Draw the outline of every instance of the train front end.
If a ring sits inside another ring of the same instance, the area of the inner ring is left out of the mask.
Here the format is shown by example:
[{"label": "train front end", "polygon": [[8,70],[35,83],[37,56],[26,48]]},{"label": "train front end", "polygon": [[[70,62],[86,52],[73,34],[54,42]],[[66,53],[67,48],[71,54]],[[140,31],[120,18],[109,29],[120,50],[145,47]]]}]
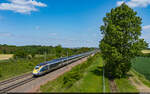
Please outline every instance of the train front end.
[{"label": "train front end", "polygon": [[36,66],[33,71],[33,73],[32,71],[33,76],[39,76],[40,75],[40,71],[41,67],[40,66]]}]

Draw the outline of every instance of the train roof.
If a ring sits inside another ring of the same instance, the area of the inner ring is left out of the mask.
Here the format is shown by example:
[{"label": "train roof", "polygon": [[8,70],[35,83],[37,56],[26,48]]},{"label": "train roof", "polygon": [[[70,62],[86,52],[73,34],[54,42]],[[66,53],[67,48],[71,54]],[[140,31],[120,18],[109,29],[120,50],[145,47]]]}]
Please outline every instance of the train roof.
[{"label": "train roof", "polygon": [[63,58],[53,59],[54,60],[44,62],[37,65],[38,66],[42,66],[48,64],[52,64],[56,63],[56,62],[61,60],[66,58],[64,58],[63,56]]},{"label": "train roof", "polygon": [[57,61],[61,61],[61,60],[73,57],[82,55],[90,53],[93,53],[91,52],[85,52],[87,53],[82,53],[77,55],[67,56],[69,57],[64,57],[56,59],[50,60],[52,61],[47,61],[39,64],[36,66],[42,66],[47,64],[51,64],[60,63]]}]

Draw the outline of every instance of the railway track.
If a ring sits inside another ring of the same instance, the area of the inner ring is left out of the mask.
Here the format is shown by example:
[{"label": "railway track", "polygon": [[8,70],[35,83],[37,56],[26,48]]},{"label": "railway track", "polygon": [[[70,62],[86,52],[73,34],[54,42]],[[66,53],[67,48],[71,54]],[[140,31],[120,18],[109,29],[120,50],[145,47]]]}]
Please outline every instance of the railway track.
[{"label": "railway track", "polygon": [[[32,75],[32,73],[28,73],[26,74],[12,78],[7,80],[3,81],[0,82],[0,87],[3,86],[4,86],[5,87],[1,88],[0,89],[0,93],[7,93],[9,91],[22,85],[32,81],[35,79],[37,79],[32,76],[31,77],[24,80],[21,80],[21,79],[22,79],[28,76]],[[71,63],[75,62],[85,57],[81,57],[71,60],[65,62],[69,62],[67,65]],[[16,82],[15,84],[14,82],[16,81],[19,80],[20,80],[22,81]],[[66,66],[65,64],[63,67]],[[7,85],[7,86],[5,86],[3,85]],[[13,84],[12,84],[9,83],[13,83]],[[6,84],[10,84],[10,85],[9,85]]]},{"label": "railway track", "polygon": [[3,85],[8,84],[6,83],[10,83],[23,78],[29,76],[33,74],[31,73],[27,73],[25,74],[20,76],[14,77],[10,79],[6,80],[0,82],[0,86]]},{"label": "railway track", "polygon": [[19,82],[12,85],[10,85],[6,87],[1,89],[0,92],[1,93],[6,93],[6,92],[15,88],[29,82],[35,79],[37,79],[32,77],[30,78],[29,78]]}]

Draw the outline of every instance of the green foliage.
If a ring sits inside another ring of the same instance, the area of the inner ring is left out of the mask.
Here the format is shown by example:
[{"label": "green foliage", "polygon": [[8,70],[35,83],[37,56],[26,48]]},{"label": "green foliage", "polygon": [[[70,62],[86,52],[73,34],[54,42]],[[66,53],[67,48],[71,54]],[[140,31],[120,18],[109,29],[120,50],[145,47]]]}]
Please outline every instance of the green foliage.
[{"label": "green foliage", "polygon": [[93,57],[89,57],[86,63],[81,64],[75,67],[69,72],[64,76],[63,81],[63,87],[69,88],[70,87],[77,81],[83,77],[83,73],[85,72],[85,68],[86,69],[95,61],[93,61],[96,57],[96,56],[100,54],[97,54]]},{"label": "green foliage", "polygon": [[24,57],[25,56],[20,54],[28,54],[29,57],[32,58],[30,57],[34,58],[38,53],[38,55],[42,55],[46,53],[47,54],[56,55],[56,57],[63,57],[68,55],[69,56],[82,53],[85,52],[94,50],[96,48],[89,48],[85,47],[77,48],[64,48],[60,45],[53,47],[54,46],[49,46],[33,45],[22,46],[6,45],[7,44],[1,45],[0,43],[0,53],[5,54],[16,54],[20,57]]},{"label": "green foliage", "polygon": [[24,50],[17,50],[14,55],[13,57],[16,58],[27,58],[28,57],[28,53]]},{"label": "green foliage", "polygon": [[101,26],[101,32],[104,36],[100,43],[100,47],[102,54],[103,57],[105,61],[106,76],[107,76],[110,78],[121,77],[125,76],[131,67],[131,59],[140,54],[142,49],[146,48],[147,47],[147,43],[143,40],[145,39],[140,39],[139,37],[141,34],[141,21],[142,19],[135,14],[137,14],[134,10],[130,8],[124,3],[120,6],[115,8],[116,9],[111,9],[111,11],[110,13],[106,13],[106,17],[103,18],[104,23],[105,24]]},{"label": "green foliage", "polygon": [[[77,69],[80,67],[76,67],[78,68],[74,69],[74,71],[70,71],[65,77],[64,75],[63,82],[63,87],[69,88],[70,87],[74,84],[74,82],[78,81],[83,75],[84,74],[80,73]],[[80,70],[80,69],[79,68],[79,70]]]}]

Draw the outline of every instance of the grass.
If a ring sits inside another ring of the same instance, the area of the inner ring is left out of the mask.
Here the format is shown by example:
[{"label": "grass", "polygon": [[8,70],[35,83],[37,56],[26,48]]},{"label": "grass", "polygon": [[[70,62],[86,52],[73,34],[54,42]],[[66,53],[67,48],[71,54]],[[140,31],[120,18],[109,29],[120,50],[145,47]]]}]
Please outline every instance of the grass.
[{"label": "grass", "polygon": [[[31,72],[36,65],[42,62],[44,62],[44,58],[42,57],[34,57],[36,58],[28,59],[19,59],[15,60],[11,59],[6,62],[8,63],[3,64],[5,63],[0,63],[0,80],[2,80],[10,78],[14,76],[16,76],[20,75],[24,73]],[[54,57],[48,57],[50,58],[46,58],[49,60],[56,58]]]},{"label": "grass", "polygon": [[135,86],[132,85],[130,81],[130,80],[127,79],[129,78],[122,78],[118,79],[115,79],[116,84],[120,93],[121,91],[122,93],[125,92],[138,92],[138,91]]},{"label": "grass", "polygon": [[138,57],[132,60],[133,64],[134,65],[132,65],[134,70],[139,73],[143,75],[146,79],[150,81],[150,58],[148,57]]},{"label": "grass", "polygon": [[142,50],[142,53],[150,53],[150,50]]},{"label": "grass", "polygon": [[13,54],[0,54],[0,60],[5,60],[9,59],[13,57]]},{"label": "grass", "polygon": [[[132,74],[134,74],[133,76],[137,78],[143,82],[143,83],[149,87],[150,87],[150,82],[147,80],[150,80],[150,69],[149,71],[150,65],[150,58],[146,57],[137,57],[134,59],[132,59],[132,71],[131,69]],[[136,88],[131,85],[129,80],[126,78],[122,78],[120,79],[116,79],[116,82],[118,87],[121,93],[122,92],[135,92],[137,91]],[[139,83],[135,80],[135,81],[137,84]]]},{"label": "grass", "polygon": [[134,75],[136,77],[144,84],[149,87],[150,87],[150,68],[149,70],[150,66],[150,58],[148,57],[137,57],[131,61],[133,62],[132,66],[132,70],[131,71]]},{"label": "grass", "polygon": [[[63,80],[64,76],[68,74],[70,72],[67,72],[63,75],[59,77],[55,80],[51,81],[46,84],[42,86],[41,86],[40,90],[43,92],[102,92],[102,68],[103,64],[102,66],[103,61],[100,55],[99,54],[96,58],[92,57],[93,58],[94,58],[91,65],[84,71],[86,72],[83,72],[83,77],[79,80],[75,82],[74,83],[71,87],[67,88],[64,88],[63,85]],[[109,92],[110,91],[107,77],[105,81],[106,85],[106,92]],[[84,62],[84,63],[88,63],[86,62],[88,61]],[[79,66],[78,64],[76,67]],[[73,70],[72,68],[71,72]]]}]

